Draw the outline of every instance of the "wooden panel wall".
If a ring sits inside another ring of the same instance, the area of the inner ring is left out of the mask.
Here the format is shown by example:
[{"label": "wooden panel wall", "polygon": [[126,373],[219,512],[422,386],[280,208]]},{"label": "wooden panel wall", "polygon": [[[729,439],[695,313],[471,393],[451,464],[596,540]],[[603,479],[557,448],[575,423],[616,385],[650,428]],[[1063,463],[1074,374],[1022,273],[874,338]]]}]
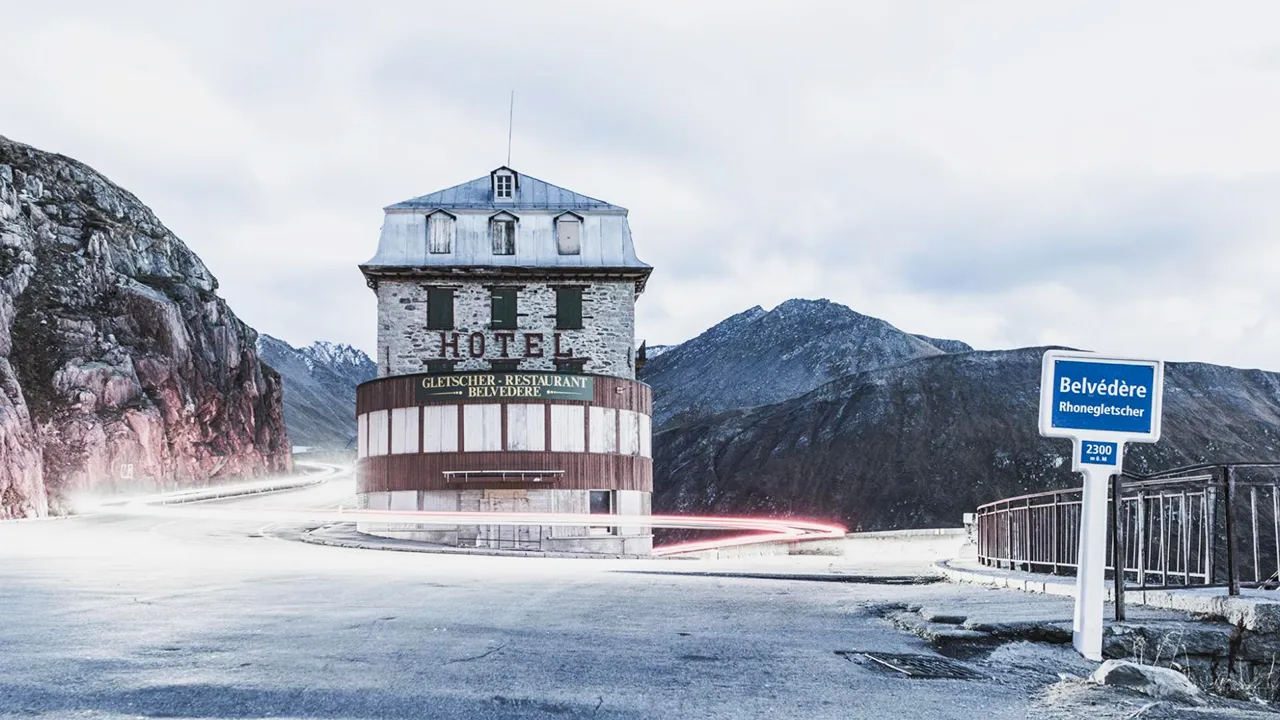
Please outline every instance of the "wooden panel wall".
[{"label": "wooden panel wall", "polygon": [[[652,415],[652,391],[648,385],[637,381],[593,374],[594,398],[591,403],[533,398],[523,400],[515,398],[501,400],[505,403],[533,402],[532,403],[590,405],[635,411],[647,415]],[[377,379],[361,384],[357,389],[357,415],[373,411],[401,407],[409,407],[418,405],[415,394],[419,382],[426,374],[392,376]],[[450,400],[463,403],[493,403],[495,398]]]},{"label": "wooden panel wall", "polygon": [[[361,459],[357,462],[358,492],[418,490],[512,489],[525,488],[574,489],[616,489],[652,492],[652,460],[646,457],[613,454],[539,452],[463,452],[381,456]],[[563,470],[564,474],[540,483],[495,480],[491,481],[447,482],[442,472],[447,470]]]}]

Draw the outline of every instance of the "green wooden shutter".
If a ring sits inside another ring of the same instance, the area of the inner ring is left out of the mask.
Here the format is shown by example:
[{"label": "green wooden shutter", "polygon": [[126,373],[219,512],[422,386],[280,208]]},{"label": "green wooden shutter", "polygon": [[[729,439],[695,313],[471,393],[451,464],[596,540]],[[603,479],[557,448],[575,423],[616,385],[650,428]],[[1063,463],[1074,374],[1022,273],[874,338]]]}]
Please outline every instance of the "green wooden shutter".
[{"label": "green wooden shutter", "polygon": [[450,330],[454,328],[454,311],[453,306],[454,290],[450,288],[428,288],[428,329]]},{"label": "green wooden shutter", "polygon": [[557,329],[581,329],[583,325],[582,288],[556,288],[557,295],[556,324]]},{"label": "green wooden shutter", "polygon": [[491,309],[492,319],[491,328],[496,329],[502,329],[513,330],[517,328],[517,290],[513,288],[494,288],[491,294]]}]

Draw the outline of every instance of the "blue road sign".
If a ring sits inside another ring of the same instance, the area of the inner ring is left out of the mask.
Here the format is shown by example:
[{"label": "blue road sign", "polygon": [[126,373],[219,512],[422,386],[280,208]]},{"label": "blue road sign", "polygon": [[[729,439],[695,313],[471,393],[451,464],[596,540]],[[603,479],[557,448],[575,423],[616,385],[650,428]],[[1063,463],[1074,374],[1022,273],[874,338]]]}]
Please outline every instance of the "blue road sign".
[{"label": "blue road sign", "polygon": [[1155,415],[1153,411],[1156,393],[1156,368],[1150,363],[1093,362],[1079,359],[1053,359],[1051,427],[1055,429],[1069,429],[1124,433],[1145,434],[1153,432]]},{"label": "blue road sign", "polygon": [[1080,464],[1115,466],[1119,464],[1118,452],[1119,448],[1118,443],[1081,440],[1079,444],[1080,450]]},{"label": "blue road sign", "polygon": [[1050,349],[1042,356],[1039,416],[1040,433],[1047,437],[1069,438],[1074,442],[1073,469],[1085,475],[1080,514],[1076,599],[1073,624],[1073,646],[1087,658],[1101,661],[1106,558],[1108,483],[1111,477],[1122,472],[1122,453],[1127,442],[1155,442],[1160,440],[1164,365],[1162,361],[1102,356],[1078,351]]}]

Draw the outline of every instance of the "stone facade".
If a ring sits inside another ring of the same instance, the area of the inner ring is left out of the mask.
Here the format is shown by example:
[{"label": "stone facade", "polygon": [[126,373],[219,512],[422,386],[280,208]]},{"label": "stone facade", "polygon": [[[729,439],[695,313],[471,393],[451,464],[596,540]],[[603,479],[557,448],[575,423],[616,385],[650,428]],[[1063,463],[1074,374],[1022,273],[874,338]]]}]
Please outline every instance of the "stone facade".
[{"label": "stone facade", "polygon": [[[645,555],[651,552],[651,392],[635,379],[634,305],[653,269],[636,256],[625,209],[503,168],[469,182],[386,207],[376,255],[360,267],[378,302],[377,378],[358,387],[357,491],[361,506],[371,510],[413,510],[494,514],[539,512],[582,517],[545,526],[503,522],[439,527],[360,520],[360,532],[432,543],[498,550]],[[526,381],[518,389],[538,392],[525,395],[489,395],[461,390],[431,396],[428,381]],[[588,390],[584,396],[534,384],[571,381]],[[502,320],[510,328],[494,328],[495,289]],[[558,329],[559,320],[582,327]]]},{"label": "stone facade", "polygon": [[[489,370],[493,360],[520,360],[519,370],[556,370],[556,338],[558,334],[560,359],[585,358],[583,372],[634,379],[634,314],[636,283],[629,280],[562,283],[584,288],[582,330],[556,330],[556,284],[528,282],[455,281],[435,283],[382,277],[377,283],[378,313],[378,377],[424,372],[429,361],[445,359],[457,360],[454,370]],[[428,291],[430,287],[454,287],[454,331],[427,329]],[[517,287],[517,328],[513,330],[491,330],[491,291],[493,287]],[[442,338],[450,342],[457,334],[457,353],[451,345],[442,351]]]}]

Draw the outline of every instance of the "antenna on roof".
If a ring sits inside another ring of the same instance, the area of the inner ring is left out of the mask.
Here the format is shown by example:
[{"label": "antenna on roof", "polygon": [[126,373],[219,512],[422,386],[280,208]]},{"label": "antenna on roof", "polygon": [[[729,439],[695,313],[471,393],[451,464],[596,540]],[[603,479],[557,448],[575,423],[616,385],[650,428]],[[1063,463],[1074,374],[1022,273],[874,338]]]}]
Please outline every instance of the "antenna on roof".
[{"label": "antenna on roof", "polygon": [[510,98],[509,117],[509,129],[508,146],[507,165],[509,168],[511,161],[511,144],[513,125],[514,95],[514,90],[512,90]]}]

